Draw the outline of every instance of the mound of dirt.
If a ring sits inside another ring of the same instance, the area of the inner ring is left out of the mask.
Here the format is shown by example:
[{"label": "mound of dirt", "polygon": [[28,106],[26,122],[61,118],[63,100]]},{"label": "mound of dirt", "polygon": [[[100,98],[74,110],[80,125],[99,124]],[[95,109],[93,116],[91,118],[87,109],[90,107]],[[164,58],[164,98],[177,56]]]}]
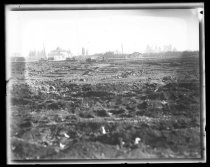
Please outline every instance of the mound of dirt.
[{"label": "mound of dirt", "polygon": [[79,117],[84,118],[94,118],[95,117],[92,113],[86,112],[80,112],[79,115]]},{"label": "mound of dirt", "polygon": [[28,160],[26,159],[34,160],[41,159],[47,156],[51,155],[56,154],[56,152],[54,148],[50,147],[44,147],[44,146],[29,142],[26,140],[24,140],[16,138],[12,138],[11,143],[11,148],[13,152],[12,155],[12,159],[15,160]]},{"label": "mound of dirt", "polygon": [[115,114],[117,115],[122,114],[126,112],[125,109],[121,108],[117,108],[119,109],[112,109],[108,110],[110,113]]},{"label": "mound of dirt", "polygon": [[100,110],[95,110],[93,111],[97,116],[102,117],[109,117],[110,116],[107,112],[107,111],[103,109],[98,109]]}]

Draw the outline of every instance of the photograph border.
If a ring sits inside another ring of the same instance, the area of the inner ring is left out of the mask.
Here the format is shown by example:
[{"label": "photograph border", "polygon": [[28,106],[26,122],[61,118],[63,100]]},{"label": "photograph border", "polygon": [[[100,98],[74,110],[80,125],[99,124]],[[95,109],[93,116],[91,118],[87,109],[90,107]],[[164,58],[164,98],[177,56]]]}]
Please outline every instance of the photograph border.
[{"label": "photograph border", "polygon": [[[8,11],[32,11],[55,10],[124,10],[141,9],[139,10],[146,9],[192,9],[199,8],[203,13],[203,17],[199,17],[199,49],[200,83],[200,93],[201,91],[200,108],[201,114],[200,118],[201,124],[200,128],[201,132],[201,154],[202,158],[197,159],[178,159],[180,158],[172,159],[149,159],[131,160],[127,159],[123,160],[124,159],[120,159],[112,160],[114,159],[90,160],[79,159],[73,160],[52,160],[22,161],[23,160],[12,161],[8,158],[10,157],[9,152],[9,134],[8,136],[9,130],[9,124],[10,120],[7,112],[6,117],[7,123],[7,163],[12,164],[50,164],[48,163],[65,164],[73,163],[75,164],[94,163],[98,163],[102,164],[107,163],[193,163],[202,162],[202,163],[206,162],[206,130],[205,132],[206,124],[206,95],[205,62],[205,34],[204,11],[204,3],[143,3],[141,4],[137,3],[135,4],[67,4],[63,5],[57,4],[37,4],[31,5],[25,4],[9,5],[5,4],[5,32],[7,31],[6,18]],[[6,68],[8,72],[7,51],[6,53]],[[6,100],[7,102],[7,110],[8,112],[8,105],[9,101],[8,96]]]}]

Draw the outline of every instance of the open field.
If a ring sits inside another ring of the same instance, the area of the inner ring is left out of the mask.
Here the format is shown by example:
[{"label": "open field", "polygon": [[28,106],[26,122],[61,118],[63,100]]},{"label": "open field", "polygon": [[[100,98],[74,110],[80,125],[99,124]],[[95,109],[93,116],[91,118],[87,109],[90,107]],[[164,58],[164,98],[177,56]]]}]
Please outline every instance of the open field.
[{"label": "open field", "polygon": [[36,159],[144,159],[167,158],[201,158],[200,112],[200,103],[199,56],[193,56],[183,57],[182,56],[164,59],[150,59],[107,61],[90,62],[90,63],[78,61],[72,62],[37,62],[25,63],[25,70],[21,78],[14,77],[10,85],[11,88],[8,94],[11,98],[11,104],[9,108],[11,112],[11,143],[12,159],[17,160]]}]

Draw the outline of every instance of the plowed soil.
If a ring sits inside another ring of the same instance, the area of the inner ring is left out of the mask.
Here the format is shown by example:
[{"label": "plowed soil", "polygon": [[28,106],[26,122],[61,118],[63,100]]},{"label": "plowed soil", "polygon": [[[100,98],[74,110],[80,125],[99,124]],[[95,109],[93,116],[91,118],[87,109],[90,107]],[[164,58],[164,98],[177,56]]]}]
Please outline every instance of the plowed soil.
[{"label": "plowed soil", "polygon": [[[24,75],[20,78],[14,74],[8,86],[8,96],[12,98],[8,111],[11,115],[10,128],[11,126],[11,143],[10,147],[13,160],[31,160],[54,159],[134,159],[167,158],[201,158],[200,107],[199,58],[195,56],[183,57],[160,59],[147,59],[132,61],[95,62],[91,63],[79,62],[41,62],[25,63],[25,69],[22,71]],[[136,138],[139,138],[139,142],[135,143]]]}]

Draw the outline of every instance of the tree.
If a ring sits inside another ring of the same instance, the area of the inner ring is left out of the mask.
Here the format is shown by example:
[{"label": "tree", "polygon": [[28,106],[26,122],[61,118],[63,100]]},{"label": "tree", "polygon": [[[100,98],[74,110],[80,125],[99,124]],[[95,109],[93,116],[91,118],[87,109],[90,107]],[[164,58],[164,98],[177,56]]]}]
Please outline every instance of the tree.
[{"label": "tree", "polygon": [[34,51],[30,51],[29,54],[29,60],[32,60],[33,61],[37,59],[37,55],[36,57],[37,54],[35,50]]},{"label": "tree", "polygon": [[111,58],[109,57],[113,58],[114,56],[114,52],[109,51],[109,52],[104,53],[104,56],[107,58]]},{"label": "tree", "polygon": [[149,45],[147,45],[146,48],[146,53],[152,53],[153,50],[151,46]]},{"label": "tree", "polygon": [[29,54],[30,59],[31,58],[35,58],[36,54],[36,51],[30,51]]},{"label": "tree", "polygon": [[173,51],[173,48],[171,44],[167,45],[166,44],[163,48],[163,51],[168,52],[169,51]]}]

